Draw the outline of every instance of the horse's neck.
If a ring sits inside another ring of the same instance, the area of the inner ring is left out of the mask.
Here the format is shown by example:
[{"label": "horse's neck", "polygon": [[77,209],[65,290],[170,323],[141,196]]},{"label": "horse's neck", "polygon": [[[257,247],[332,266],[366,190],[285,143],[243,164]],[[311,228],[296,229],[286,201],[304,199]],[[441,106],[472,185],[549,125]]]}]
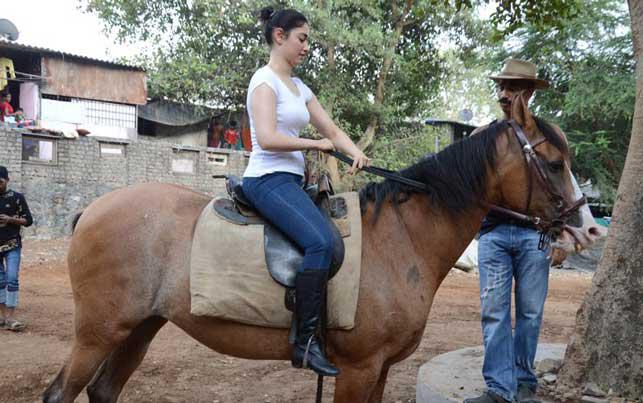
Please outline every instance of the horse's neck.
[{"label": "horse's neck", "polygon": [[423,268],[430,287],[436,289],[473,239],[479,230],[486,211],[479,207],[473,207],[455,215],[436,207],[428,201],[428,196],[416,194],[407,202],[399,206],[400,218],[408,234],[413,246],[413,251],[423,263]]}]

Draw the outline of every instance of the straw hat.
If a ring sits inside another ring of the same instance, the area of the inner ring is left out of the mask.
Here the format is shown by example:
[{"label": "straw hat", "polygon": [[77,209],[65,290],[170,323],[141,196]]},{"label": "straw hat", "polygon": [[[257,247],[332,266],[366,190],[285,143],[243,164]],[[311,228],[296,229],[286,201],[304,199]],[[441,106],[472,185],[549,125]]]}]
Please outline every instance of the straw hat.
[{"label": "straw hat", "polygon": [[533,82],[536,89],[545,89],[549,87],[549,82],[545,80],[539,79],[536,76],[536,65],[530,62],[511,58],[506,60],[502,70],[499,74],[490,76],[488,77],[495,81],[506,80],[527,80]]}]

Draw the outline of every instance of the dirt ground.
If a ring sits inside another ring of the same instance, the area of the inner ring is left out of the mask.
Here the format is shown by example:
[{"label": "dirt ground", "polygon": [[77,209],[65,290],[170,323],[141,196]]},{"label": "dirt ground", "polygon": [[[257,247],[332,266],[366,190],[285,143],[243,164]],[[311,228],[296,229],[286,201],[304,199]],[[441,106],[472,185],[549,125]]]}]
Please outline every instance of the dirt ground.
[{"label": "dirt ground", "polygon": [[[314,401],[316,379],[311,372],[291,369],[288,362],[252,361],[223,356],[201,345],[172,324],[168,324],[159,332],[142,364],[125,387],[119,402],[146,403],[173,403],[177,402],[212,403],[244,402],[289,403]],[[21,299],[18,316],[29,325],[23,333],[0,331],[0,402],[23,403],[36,403],[48,384],[55,376],[70,350],[72,337],[73,301],[64,259],[67,239],[49,241],[26,241],[21,272]],[[434,356],[454,349],[481,344],[477,275],[453,270],[438,291],[421,345],[412,356],[394,366],[389,374],[384,400],[388,403],[415,403],[415,385],[418,368]],[[555,270],[552,274],[541,336],[541,342],[567,342],[572,332],[577,309],[591,282],[591,274]],[[330,379],[326,384],[325,402],[332,402],[332,383]],[[76,401],[88,402],[84,392]]]}]

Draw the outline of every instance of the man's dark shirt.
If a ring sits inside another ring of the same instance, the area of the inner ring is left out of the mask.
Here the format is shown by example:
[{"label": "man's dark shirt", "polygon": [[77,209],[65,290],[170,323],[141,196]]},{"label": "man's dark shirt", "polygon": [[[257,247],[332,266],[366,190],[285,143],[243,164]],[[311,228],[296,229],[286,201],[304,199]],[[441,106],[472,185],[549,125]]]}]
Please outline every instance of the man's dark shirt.
[{"label": "man's dark shirt", "polygon": [[[24,218],[26,221],[26,227],[30,226],[33,222],[32,216],[26,201],[23,195],[11,190],[9,190],[3,194],[0,194],[0,213],[11,217]],[[21,246],[20,225],[4,224],[0,224],[0,252],[4,252]]]}]

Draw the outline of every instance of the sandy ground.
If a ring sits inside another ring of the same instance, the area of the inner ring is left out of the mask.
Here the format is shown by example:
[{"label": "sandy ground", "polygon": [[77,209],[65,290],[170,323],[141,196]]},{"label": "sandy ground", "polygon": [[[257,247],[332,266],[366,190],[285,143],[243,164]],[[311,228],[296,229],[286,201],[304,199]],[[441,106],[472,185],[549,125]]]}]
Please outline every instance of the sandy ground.
[{"label": "sandy ground", "polygon": [[[291,369],[288,362],[251,361],[220,355],[201,345],[169,323],[157,335],[144,361],[125,387],[119,402],[152,403],[192,402],[196,403],[253,402],[280,403],[313,402],[316,380],[312,372]],[[64,257],[68,240],[61,239],[50,241],[26,241],[21,274],[21,299],[18,316],[29,325],[22,334],[0,330],[0,402],[23,403],[36,403],[48,384],[55,376],[69,353],[72,337],[73,302]],[[415,403],[415,385],[418,368],[435,355],[459,348],[481,344],[477,275],[453,270],[438,292],[421,345],[412,356],[394,366],[390,372],[384,398],[387,403]],[[578,307],[591,282],[591,274],[556,270],[552,274],[540,342],[566,343],[572,332]],[[327,381],[324,402],[332,402],[332,381]],[[84,392],[76,401],[88,402]]]}]

